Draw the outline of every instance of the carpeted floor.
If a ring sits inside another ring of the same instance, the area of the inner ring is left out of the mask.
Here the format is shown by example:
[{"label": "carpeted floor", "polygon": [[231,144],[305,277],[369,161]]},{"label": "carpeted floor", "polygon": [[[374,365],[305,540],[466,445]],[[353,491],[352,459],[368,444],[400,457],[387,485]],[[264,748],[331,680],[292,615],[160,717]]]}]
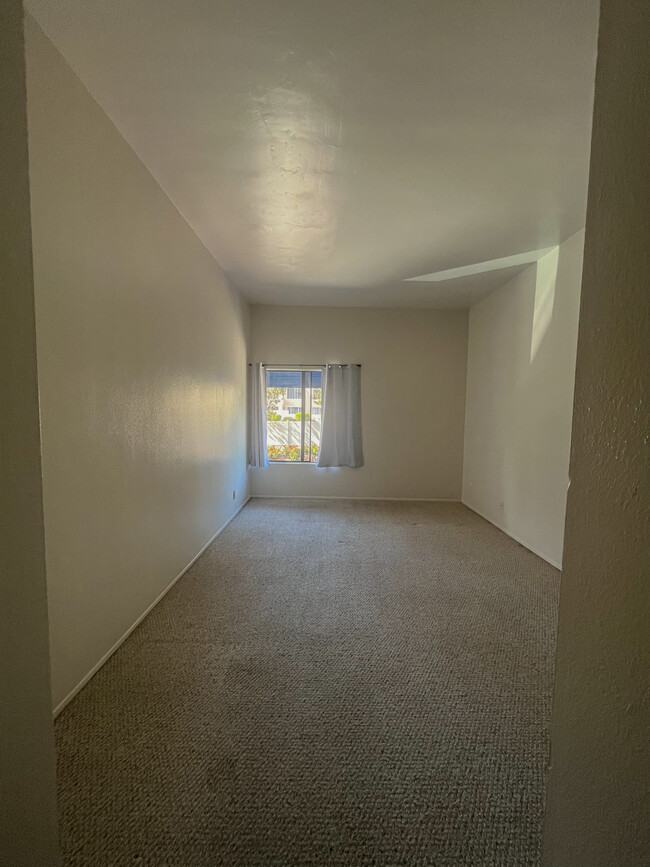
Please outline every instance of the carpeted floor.
[{"label": "carpeted floor", "polygon": [[62,841],[66,865],[145,865],[187,867],[223,865],[535,865],[539,863],[559,573],[460,504],[341,501],[252,500],[56,721]]}]

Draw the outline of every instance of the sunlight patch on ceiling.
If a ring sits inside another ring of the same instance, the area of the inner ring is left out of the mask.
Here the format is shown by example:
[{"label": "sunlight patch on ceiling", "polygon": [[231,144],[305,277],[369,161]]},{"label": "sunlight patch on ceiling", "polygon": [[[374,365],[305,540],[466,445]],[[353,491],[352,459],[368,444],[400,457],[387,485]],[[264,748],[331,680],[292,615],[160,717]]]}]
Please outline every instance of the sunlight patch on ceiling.
[{"label": "sunlight patch on ceiling", "polygon": [[522,265],[530,264],[537,261],[550,252],[555,247],[548,247],[526,252],[470,265],[436,272],[406,279],[406,281],[439,282]]},{"label": "sunlight patch on ceiling", "polygon": [[249,182],[249,200],[250,214],[264,260],[276,274],[291,273],[305,262],[331,253],[337,222],[337,210],[332,181],[337,166],[341,142],[341,128],[339,119],[334,118],[329,110],[308,94],[285,87],[276,87],[255,98],[252,109],[252,130],[255,170]]}]

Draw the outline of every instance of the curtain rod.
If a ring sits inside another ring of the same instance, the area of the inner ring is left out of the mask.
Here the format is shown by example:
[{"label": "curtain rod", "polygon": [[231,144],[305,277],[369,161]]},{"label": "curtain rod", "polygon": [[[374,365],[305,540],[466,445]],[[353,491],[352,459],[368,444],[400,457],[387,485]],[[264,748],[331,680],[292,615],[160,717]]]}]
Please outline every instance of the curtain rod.
[{"label": "curtain rod", "polygon": [[[343,367],[354,366],[361,367],[361,364],[310,364],[291,364],[287,363],[283,364],[279,363],[275,364],[266,363],[262,363],[262,367],[292,368],[299,368],[303,367],[312,369],[317,368],[330,367],[334,366]],[[248,363],[248,366],[252,366],[252,363]]]}]

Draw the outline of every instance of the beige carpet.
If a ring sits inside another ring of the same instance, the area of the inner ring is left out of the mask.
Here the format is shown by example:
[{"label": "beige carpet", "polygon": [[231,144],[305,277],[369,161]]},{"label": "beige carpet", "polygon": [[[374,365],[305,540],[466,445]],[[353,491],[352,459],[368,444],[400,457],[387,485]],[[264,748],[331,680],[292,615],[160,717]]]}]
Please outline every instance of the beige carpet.
[{"label": "beige carpet", "polygon": [[559,573],[460,504],[347,501],[253,500],[56,721],[64,864],[91,867],[99,865],[246,865],[535,865],[539,863]]}]

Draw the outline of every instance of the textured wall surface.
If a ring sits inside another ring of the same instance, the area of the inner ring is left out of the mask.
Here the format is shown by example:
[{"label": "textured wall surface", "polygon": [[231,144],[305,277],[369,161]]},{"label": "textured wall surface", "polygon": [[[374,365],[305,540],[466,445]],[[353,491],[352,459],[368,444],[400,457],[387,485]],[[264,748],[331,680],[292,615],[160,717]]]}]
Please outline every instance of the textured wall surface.
[{"label": "textured wall surface", "polygon": [[54,778],[54,748],[51,714],[39,427],[30,217],[23,17],[21,0],[0,3],[0,198],[0,498],[0,864],[16,867],[51,867],[58,862],[56,801]]},{"label": "textured wall surface", "polygon": [[28,112],[31,171],[38,364],[42,420],[44,499],[54,705],[59,704],[202,548],[246,496],[245,434],[247,309],[212,258],[106,116],[34,23],[27,31]]},{"label": "textured wall surface", "polygon": [[340,362],[362,363],[362,417],[365,464],[362,468],[319,469],[312,465],[277,465],[251,471],[252,493],[260,495],[375,497],[459,499],[461,491],[468,310],[412,310],[406,309],[251,306],[251,360],[272,363],[313,364]]},{"label": "textured wall surface", "polygon": [[595,96],[592,156],[577,360],[571,463],[561,595],[544,862],[549,867],[639,867],[650,862],[650,749],[649,744],[650,686],[650,483],[648,454],[650,373],[650,301],[648,260],[650,181],[647,150],[650,133],[648,86],[650,79],[650,5],[644,0],[623,3],[603,0]]},{"label": "textured wall surface", "polygon": [[463,486],[463,502],[556,566],[561,567],[568,477],[575,363],[584,233],[579,232],[470,310]]}]

